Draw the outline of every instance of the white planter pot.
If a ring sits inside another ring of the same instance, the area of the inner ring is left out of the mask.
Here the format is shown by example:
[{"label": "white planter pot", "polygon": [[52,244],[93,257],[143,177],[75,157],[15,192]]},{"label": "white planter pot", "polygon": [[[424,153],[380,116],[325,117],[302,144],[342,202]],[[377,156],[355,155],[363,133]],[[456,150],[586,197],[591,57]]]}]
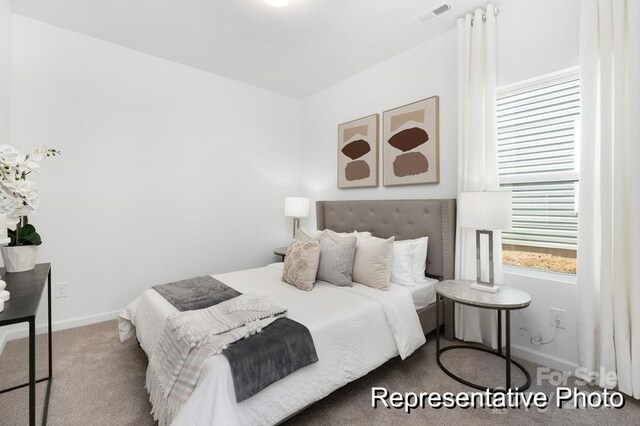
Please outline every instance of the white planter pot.
[{"label": "white planter pot", "polygon": [[7,247],[1,247],[0,249],[7,272],[12,273],[33,270],[36,264],[39,246],[31,245],[29,246]]}]

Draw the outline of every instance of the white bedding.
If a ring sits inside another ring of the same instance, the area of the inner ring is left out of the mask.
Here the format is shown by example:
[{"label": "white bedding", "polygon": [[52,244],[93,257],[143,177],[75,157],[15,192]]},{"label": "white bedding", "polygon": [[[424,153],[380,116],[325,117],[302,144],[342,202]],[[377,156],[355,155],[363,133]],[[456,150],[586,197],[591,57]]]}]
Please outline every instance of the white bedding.
[{"label": "white bedding", "polygon": [[415,309],[418,310],[422,309],[430,305],[436,301],[435,285],[439,280],[426,277],[424,281],[414,286],[407,286],[405,287],[411,294],[414,304]]},{"label": "white bedding", "polygon": [[[358,284],[346,289],[318,281],[311,292],[304,292],[281,281],[282,263],[261,268],[217,275],[213,277],[243,293],[265,293],[277,305],[288,307],[288,317],[305,325],[311,332],[319,358],[318,362],[295,372],[241,403],[236,403],[230,366],[223,355],[214,356],[207,361],[195,390],[174,421],[173,425],[264,425],[277,423],[327,395],[342,386],[366,374],[399,354],[404,359],[426,342],[408,288],[392,284],[389,291],[374,290]],[[119,318],[121,339],[136,336],[149,357],[155,353],[166,319],[176,309],[154,290],[147,290],[126,308]]]}]

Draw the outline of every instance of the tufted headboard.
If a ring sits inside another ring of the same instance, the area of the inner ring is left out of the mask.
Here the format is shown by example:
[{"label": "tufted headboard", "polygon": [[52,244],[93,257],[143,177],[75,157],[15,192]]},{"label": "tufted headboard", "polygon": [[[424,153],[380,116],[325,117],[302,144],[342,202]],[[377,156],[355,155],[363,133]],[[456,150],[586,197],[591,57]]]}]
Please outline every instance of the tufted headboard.
[{"label": "tufted headboard", "polygon": [[398,200],[316,201],[317,229],[330,229],[337,232],[370,231],[375,237],[388,238],[395,236],[397,240],[413,239],[425,236],[429,237],[427,257],[426,275],[442,280],[453,279],[454,271],[454,259],[456,206],[454,198],[444,200]]}]

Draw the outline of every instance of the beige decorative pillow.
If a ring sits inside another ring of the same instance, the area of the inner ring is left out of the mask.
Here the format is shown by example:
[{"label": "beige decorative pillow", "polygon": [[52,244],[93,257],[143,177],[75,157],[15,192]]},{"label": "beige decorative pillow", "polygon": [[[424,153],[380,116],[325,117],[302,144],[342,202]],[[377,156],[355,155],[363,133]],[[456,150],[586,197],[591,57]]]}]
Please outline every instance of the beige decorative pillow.
[{"label": "beige decorative pillow", "polygon": [[313,287],[318,269],[320,254],[320,242],[315,240],[305,241],[295,241],[288,247],[285,258],[282,279],[285,282],[295,286],[301,290],[310,291]]},{"label": "beige decorative pillow", "polygon": [[357,239],[353,271],[353,281],[370,287],[383,290],[388,289],[390,281],[392,266],[393,251],[395,236],[388,239],[382,239],[368,236],[364,236],[360,233],[356,233]]}]

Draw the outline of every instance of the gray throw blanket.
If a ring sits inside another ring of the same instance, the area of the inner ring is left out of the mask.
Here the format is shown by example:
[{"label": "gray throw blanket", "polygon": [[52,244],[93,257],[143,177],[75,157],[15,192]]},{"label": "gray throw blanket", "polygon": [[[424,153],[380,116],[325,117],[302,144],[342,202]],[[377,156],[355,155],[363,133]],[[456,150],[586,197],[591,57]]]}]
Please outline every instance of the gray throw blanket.
[{"label": "gray throw blanket", "polygon": [[203,309],[236,297],[240,295],[241,293],[210,276],[203,276],[162,285],[158,285],[151,287],[155,290],[180,311],[185,311]]},{"label": "gray throw blanket", "polygon": [[229,361],[232,373],[237,402],[240,402],[256,394],[269,385],[285,377],[301,368],[318,361],[318,359],[313,340],[309,331],[304,325],[285,317],[277,319],[267,327],[263,328],[261,332],[236,342],[228,346],[222,353]]},{"label": "gray throw blanket", "polygon": [[[282,310],[271,304],[266,296],[244,295],[211,277],[200,277],[152,287],[181,312],[169,317],[160,345],[162,358],[150,360],[147,382],[154,406],[154,416],[161,424],[169,424],[196,385],[204,361],[211,356],[221,353],[229,360],[236,394],[236,401],[240,402],[254,395],[276,381],[307,365],[317,362],[317,355],[311,334],[305,326],[282,316]],[[150,372],[159,380],[151,380]]]}]

